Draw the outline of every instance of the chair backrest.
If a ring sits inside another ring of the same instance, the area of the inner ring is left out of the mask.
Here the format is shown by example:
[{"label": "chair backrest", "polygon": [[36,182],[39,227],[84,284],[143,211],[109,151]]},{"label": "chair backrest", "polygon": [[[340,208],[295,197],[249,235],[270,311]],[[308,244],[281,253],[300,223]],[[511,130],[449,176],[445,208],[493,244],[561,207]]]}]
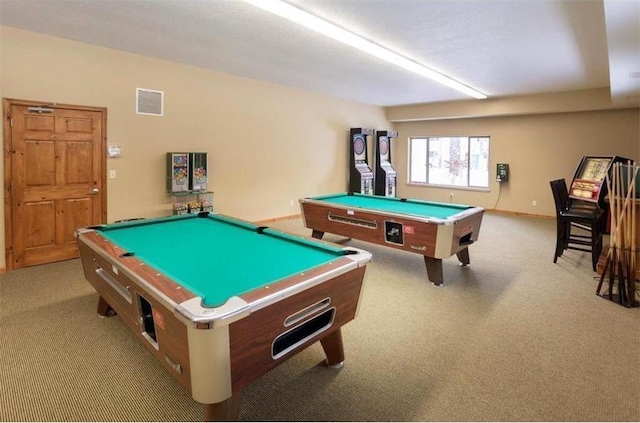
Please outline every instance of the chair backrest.
[{"label": "chair backrest", "polygon": [[556,213],[558,214],[566,210],[570,207],[570,200],[565,180],[563,179],[558,179],[550,182],[551,189],[553,194],[556,208]]}]

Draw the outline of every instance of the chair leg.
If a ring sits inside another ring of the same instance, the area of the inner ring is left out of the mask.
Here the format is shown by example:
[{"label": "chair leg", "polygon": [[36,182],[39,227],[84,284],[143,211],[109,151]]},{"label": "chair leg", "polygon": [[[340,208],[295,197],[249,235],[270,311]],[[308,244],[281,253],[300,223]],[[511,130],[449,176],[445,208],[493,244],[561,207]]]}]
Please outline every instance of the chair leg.
[{"label": "chair leg", "polygon": [[592,240],[591,238],[592,259],[592,263],[593,271],[596,271],[599,258],[601,252],[602,238],[602,234],[600,230],[601,225],[600,221],[596,221],[592,226],[591,230]]},{"label": "chair leg", "polygon": [[554,256],[553,263],[557,263],[557,258],[561,256],[565,248],[566,244],[566,225],[558,219],[557,224],[557,235],[555,252]]}]

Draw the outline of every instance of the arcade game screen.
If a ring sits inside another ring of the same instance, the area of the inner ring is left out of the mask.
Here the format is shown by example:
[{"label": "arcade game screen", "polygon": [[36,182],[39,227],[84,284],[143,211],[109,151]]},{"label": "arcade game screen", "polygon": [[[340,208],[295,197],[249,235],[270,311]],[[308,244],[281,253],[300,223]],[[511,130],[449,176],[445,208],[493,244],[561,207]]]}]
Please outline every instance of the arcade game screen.
[{"label": "arcade game screen", "polygon": [[604,181],[609,166],[611,162],[611,158],[587,158],[584,165],[583,169],[580,175],[579,174],[579,179],[601,182]]}]

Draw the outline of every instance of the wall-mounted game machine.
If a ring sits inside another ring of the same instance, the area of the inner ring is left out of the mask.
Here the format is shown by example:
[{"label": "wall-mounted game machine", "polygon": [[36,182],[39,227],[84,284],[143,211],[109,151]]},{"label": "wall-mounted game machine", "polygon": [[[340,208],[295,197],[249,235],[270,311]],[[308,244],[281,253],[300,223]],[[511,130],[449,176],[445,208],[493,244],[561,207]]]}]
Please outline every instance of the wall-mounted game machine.
[{"label": "wall-mounted game machine", "polygon": [[376,138],[375,171],[375,187],[374,191],[376,195],[391,197],[396,197],[396,172],[391,163],[391,140],[397,137],[397,132],[389,131],[376,131]]},{"label": "wall-mounted game machine", "polygon": [[584,156],[581,160],[577,168],[569,189],[569,197],[581,203],[590,204],[606,210],[608,207],[605,198],[608,192],[606,180],[606,176],[610,174],[613,164],[619,162],[625,164],[630,160],[619,156]]},{"label": "wall-mounted game machine", "polygon": [[351,128],[350,133],[350,170],[349,191],[352,192],[370,195],[374,194],[374,174],[368,164],[367,136],[374,133],[373,129],[365,128]]}]

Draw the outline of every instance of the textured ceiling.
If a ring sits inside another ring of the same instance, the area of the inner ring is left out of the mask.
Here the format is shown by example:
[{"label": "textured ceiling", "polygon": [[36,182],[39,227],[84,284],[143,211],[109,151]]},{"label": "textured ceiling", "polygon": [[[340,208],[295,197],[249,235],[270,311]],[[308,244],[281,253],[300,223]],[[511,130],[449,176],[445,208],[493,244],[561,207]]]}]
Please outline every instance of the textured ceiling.
[{"label": "textured ceiling", "polygon": [[[468,85],[492,97],[498,97],[611,87],[614,103],[638,104],[640,88],[640,0],[537,0],[287,0],[287,2]],[[250,78],[351,99],[370,104],[386,106],[468,99],[465,95],[360,52],[239,0],[0,0],[0,24],[173,61]]]}]

